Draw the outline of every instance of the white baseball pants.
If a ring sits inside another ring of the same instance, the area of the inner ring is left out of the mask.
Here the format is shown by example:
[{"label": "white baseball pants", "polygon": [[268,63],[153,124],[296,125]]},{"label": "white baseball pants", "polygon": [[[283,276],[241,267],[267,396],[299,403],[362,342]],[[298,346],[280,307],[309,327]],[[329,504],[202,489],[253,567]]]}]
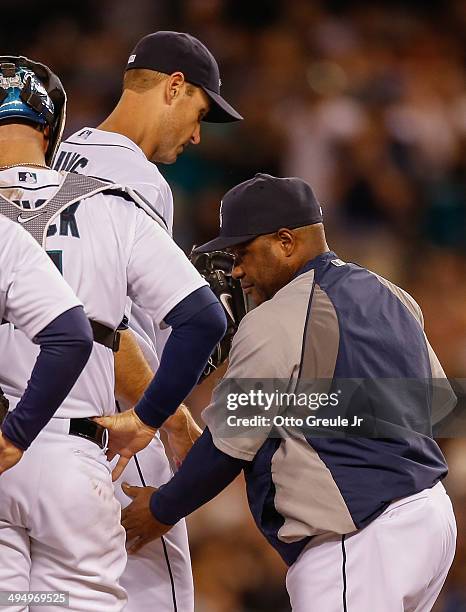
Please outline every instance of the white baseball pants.
[{"label": "white baseball pants", "polygon": [[[156,610],[162,612],[194,612],[194,592],[189,547],[185,521],[181,520],[163,538],[148,544],[135,554],[128,555],[128,561],[120,582],[127,592],[128,600],[125,612],[152,612]],[[172,472],[161,439],[157,435],[151,443],[130,461],[119,480],[115,482],[115,496],[124,508],[132,501],[121,490],[121,483],[126,482],[132,485],[157,487],[169,481],[172,476]]]},{"label": "white baseball pants", "polygon": [[[69,591],[70,603],[69,608],[75,612],[121,612],[126,602],[126,594],[118,582],[126,564],[125,533],[120,523],[120,507],[114,496],[108,463],[102,450],[93,442],[64,433],[69,425],[68,419],[55,419],[42,431],[18,464],[0,476],[0,591]],[[40,612],[56,612],[57,606],[31,606],[29,610]],[[1,607],[9,612],[28,609],[23,606]]]},{"label": "white baseball pants", "polygon": [[316,536],[289,569],[286,582],[293,612],[427,612],[431,610],[441,590],[454,557],[456,541],[456,524],[451,502],[442,484],[438,483],[432,488],[392,503],[383,514],[362,530],[346,536]]}]

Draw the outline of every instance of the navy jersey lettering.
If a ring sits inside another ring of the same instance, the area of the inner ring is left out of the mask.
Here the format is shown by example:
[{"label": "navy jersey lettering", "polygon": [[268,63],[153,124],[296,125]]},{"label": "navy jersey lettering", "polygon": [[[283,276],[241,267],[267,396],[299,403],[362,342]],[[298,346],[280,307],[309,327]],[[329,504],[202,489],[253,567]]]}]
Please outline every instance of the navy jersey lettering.
[{"label": "navy jersey lettering", "polygon": [[60,171],[64,170],[70,172],[76,172],[79,168],[83,168],[87,165],[89,160],[87,158],[83,157],[77,153],[61,150],[57,159],[54,165],[54,169]]},{"label": "navy jersey lettering", "polygon": [[[75,214],[80,202],[76,202],[63,211],[60,215],[60,232],[59,232],[61,236],[66,236],[70,235],[76,238],[80,238],[80,236]],[[51,224],[48,229],[47,233],[47,237],[56,235],[57,231],[57,224]]]}]

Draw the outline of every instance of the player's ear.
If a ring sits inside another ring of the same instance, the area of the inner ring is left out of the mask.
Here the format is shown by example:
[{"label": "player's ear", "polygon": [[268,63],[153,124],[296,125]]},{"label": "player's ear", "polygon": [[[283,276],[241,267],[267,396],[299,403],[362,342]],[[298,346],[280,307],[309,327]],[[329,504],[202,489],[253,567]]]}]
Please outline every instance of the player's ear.
[{"label": "player's ear", "polygon": [[183,72],[175,72],[169,76],[166,82],[166,99],[168,104],[170,104],[178,98],[179,98],[185,86],[185,80]]},{"label": "player's ear", "polygon": [[295,235],[293,231],[286,228],[281,228],[283,229],[278,230],[275,235],[280,244],[282,250],[286,257],[288,257],[294,252],[296,244],[296,239]]}]

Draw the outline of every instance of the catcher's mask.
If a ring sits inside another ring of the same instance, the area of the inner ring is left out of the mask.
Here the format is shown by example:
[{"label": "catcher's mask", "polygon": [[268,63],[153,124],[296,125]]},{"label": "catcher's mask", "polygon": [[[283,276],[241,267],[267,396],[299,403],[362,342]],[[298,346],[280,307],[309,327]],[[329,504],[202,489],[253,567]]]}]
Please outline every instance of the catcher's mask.
[{"label": "catcher's mask", "polygon": [[241,287],[241,283],[232,277],[232,271],[234,264],[234,256],[227,252],[221,251],[214,251],[207,253],[197,253],[194,246],[190,256],[190,260],[206,281],[209,283],[210,287],[221,303],[225,311],[229,325],[231,320],[235,325],[235,331],[240,322],[250,308]]},{"label": "catcher's mask", "polygon": [[45,65],[22,56],[0,56],[0,122],[5,121],[17,120],[45,127],[49,125],[50,131],[49,140],[45,158],[47,164],[51,165],[60,142],[66,117],[66,94],[59,78]]}]

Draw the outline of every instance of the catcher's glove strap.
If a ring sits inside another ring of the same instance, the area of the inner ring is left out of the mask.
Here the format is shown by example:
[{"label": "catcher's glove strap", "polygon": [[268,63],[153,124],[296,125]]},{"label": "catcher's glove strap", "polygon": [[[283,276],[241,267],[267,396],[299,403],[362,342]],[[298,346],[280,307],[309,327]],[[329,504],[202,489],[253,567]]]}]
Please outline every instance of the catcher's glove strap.
[{"label": "catcher's glove strap", "polygon": [[83,438],[95,443],[102,449],[106,447],[108,439],[108,434],[107,429],[97,423],[91,419],[87,418],[71,418],[70,421],[69,434]]},{"label": "catcher's glove strap", "polygon": [[[93,320],[89,320],[93,333],[93,340],[98,343],[110,349],[114,352],[118,352],[119,348],[120,340],[120,334],[118,330],[114,330],[111,328],[105,325]],[[9,322],[4,319],[1,322],[1,324],[5,324]]]}]

